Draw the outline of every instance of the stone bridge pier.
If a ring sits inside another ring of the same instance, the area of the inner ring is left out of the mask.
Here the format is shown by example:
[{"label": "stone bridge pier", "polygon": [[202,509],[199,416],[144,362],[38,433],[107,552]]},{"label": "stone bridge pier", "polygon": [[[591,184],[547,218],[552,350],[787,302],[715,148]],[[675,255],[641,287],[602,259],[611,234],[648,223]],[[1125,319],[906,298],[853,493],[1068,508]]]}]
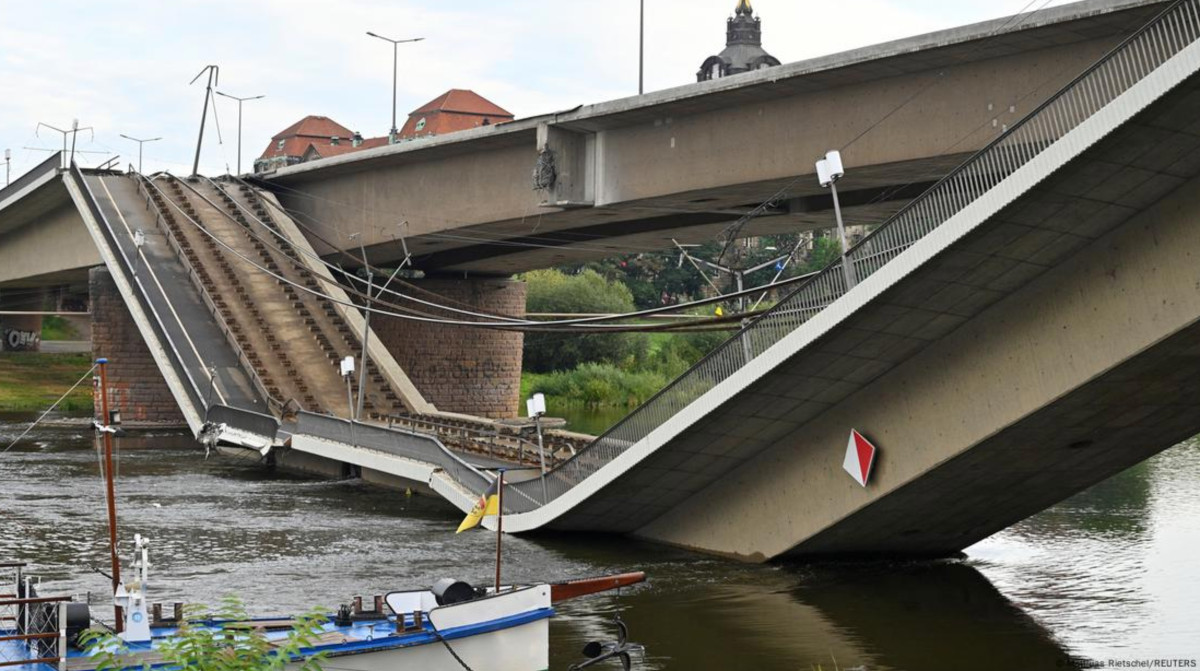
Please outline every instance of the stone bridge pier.
[{"label": "stone bridge pier", "polygon": [[[107,374],[108,385],[111,402],[121,410],[123,424],[135,426],[187,426],[183,415],[126,305],[109,271],[103,266],[89,270],[89,286],[91,314],[92,351],[95,358],[104,357],[110,361]],[[95,412],[100,413],[99,402]]]},{"label": "stone bridge pier", "polygon": [[[372,316],[372,328],[423,396],[440,410],[497,419],[515,417],[518,411],[522,363],[523,333],[449,325],[390,317]],[[426,279],[414,281],[418,291],[413,293],[422,299],[460,309],[522,317],[525,313],[526,285],[522,282],[499,278],[470,278],[466,279]],[[470,320],[470,316],[411,303],[414,308],[437,319]]]}]

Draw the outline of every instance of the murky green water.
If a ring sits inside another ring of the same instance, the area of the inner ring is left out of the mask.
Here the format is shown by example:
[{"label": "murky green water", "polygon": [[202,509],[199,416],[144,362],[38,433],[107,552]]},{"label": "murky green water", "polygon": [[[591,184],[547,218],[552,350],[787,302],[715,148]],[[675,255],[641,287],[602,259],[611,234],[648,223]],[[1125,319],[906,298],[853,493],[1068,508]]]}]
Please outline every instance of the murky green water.
[{"label": "murky green water", "polygon": [[[650,584],[623,593],[566,603],[552,625],[553,669],[565,669],[586,639],[611,633],[606,620],[619,611],[651,653],[645,669],[813,669],[928,670],[1070,669],[1069,660],[1200,659],[1200,580],[1196,577],[1200,535],[1200,446],[1187,443],[972,548],[964,561],[826,566],[741,565],[609,537],[510,538],[506,541],[507,577],[524,582],[644,568],[651,576]],[[327,482],[269,474],[253,465],[205,457],[184,437],[161,435],[121,440],[119,489],[123,535],[139,532],[153,539],[153,599],[214,603],[224,594],[237,593],[258,613],[295,611],[317,603],[333,607],[356,594],[370,595],[451,575],[483,583],[491,576],[494,537],[485,531],[453,535],[461,515],[434,501],[366,487],[355,481]],[[0,457],[0,557],[31,561],[51,591],[88,592],[102,613],[107,580],[88,569],[107,562],[101,485],[89,431],[44,431]],[[0,450],[21,427],[0,423]]]}]

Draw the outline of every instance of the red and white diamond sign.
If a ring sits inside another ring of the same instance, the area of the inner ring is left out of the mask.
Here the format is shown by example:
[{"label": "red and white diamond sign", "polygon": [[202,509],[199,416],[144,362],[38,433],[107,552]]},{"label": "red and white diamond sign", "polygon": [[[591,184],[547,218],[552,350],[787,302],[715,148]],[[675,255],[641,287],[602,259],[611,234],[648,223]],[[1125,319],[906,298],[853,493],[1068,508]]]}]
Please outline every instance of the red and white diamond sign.
[{"label": "red and white diamond sign", "polygon": [[843,467],[861,486],[866,487],[871,471],[874,462],[878,451],[876,447],[872,444],[857,431],[852,429],[847,446]]}]

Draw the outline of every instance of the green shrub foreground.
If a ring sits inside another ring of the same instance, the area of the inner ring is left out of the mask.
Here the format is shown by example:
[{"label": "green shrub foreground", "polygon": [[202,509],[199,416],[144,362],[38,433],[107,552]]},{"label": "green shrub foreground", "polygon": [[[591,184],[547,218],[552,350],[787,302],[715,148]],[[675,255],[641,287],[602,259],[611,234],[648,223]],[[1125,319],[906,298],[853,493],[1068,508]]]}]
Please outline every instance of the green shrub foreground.
[{"label": "green shrub foreground", "polygon": [[[208,612],[202,607],[185,607],[185,621],[172,637],[162,640],[154,650],[162,657],[152,663],[201,671],[257,671],[282,669],[294,659],[299,660],[301,651],[314,645],[327,619],[318,609],[295,618],[295,623],[284,638],[273,641],[268,640],[264,631],[254,627],[241,601],[235,597],[226,597],[217,612]],[[124,642],[111,632],[92,630],[82,634],[81,640],[86,649],[99,659],[98,671],[119,671],[123,669],[150,669],[151,661],[140,661]],[[321,671],[325,653],[308,656],[299,662],[301,671]],[[223,626],[212,626],[213,621],[224,622]]]}]

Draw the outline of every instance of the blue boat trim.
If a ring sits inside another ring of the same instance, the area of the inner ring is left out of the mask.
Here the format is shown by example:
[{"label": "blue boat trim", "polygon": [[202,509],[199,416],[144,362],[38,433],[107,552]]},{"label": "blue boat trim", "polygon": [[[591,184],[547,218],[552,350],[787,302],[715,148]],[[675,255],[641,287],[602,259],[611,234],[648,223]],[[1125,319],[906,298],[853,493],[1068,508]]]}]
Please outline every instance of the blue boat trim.
[{"label": "blue boat trim", "polygon": [[[386,633],[376,638],[320,645],[302,649],[293,660],[319,653],[334,657],[421,646],[439,642],[439,636],[449,642],[517,627],[552,617],[556,611],[551,607],[544,607],[487,621],[450,628],[434,633],[431,622],[426,621],[424,630],[408,632],[395,632],[395,623],[392,619],[358,623],[348,628],[334,627],[320,633],[342,632],[347,636],[355,636],[386,628]],[[57,666],[44,664],[14,666],[15,671],[55,671]],[[156,640],[170,637],[175,628],[156,628],[153,635]],[[153,670],[174,668],[164,662],[147,666]],[[209,620],[196,623],[208,626],[219,626],[226,621]],[[73,650],[68,655],[73,659],[89,656],[81,651]],[[254,618],[253,621],[273,621],[281,618]],[[128,669],[142,669],[141,664]],[[145,646],[130,646],[136,650]],[[286,630],[281,629],[279,634],[286,634]]]}]

